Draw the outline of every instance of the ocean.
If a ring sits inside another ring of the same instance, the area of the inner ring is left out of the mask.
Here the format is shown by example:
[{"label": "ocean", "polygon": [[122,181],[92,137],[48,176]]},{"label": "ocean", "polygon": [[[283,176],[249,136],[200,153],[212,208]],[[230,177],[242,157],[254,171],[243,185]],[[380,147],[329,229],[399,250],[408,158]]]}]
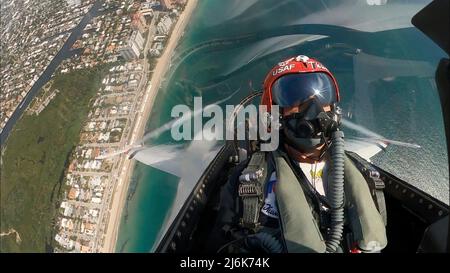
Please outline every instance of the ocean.
[{"label": "ocean", "polygon": [[[193,105],[193,96],[202,96],[204,106],[236,92],[226,104],[236,104],[245,96],[256,90],[260,90],[266,73],[277,63],[287,58],[301,54],[316,58],[328,67],[335,75],[339,84],[344,118],[389,139],[418,144],[422,147],[418,149],[389,145],[385,151],[372,158],[373,162],[394,175],[407,181],[448,204],[449,178],[443,120],[434,78],[434,73],[438,63],[447,54],[410,24],[411,17],[431,1],[344,0],[340,1],[294,0],[202,0],[198,5],[172,60],[172,65],[159,92],[147,125],[147,133],[172,119],[170,115],[172,107],[178,104]],[[179,178],[138,162],[135,169],[128,202],[123,214],[116,252],[149,252],[160,234],[162,225],[167,218],[177,191]],[[148,145],[174,143],[168,131],[156,139],[151,140]],[[363,137],[360,132],[344,128],[346,138]]]}]

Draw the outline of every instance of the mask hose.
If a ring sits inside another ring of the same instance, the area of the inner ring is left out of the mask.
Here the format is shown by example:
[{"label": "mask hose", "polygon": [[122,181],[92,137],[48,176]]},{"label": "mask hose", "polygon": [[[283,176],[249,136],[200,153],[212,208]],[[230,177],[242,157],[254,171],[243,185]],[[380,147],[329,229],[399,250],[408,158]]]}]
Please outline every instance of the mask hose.
[{"label": "mask hose", "polygon": [[281,244],[276,238],[269,234],[265,232],[260,232],[253,235],[247,237],[247,244],[250,248],[256,250],[254,251],[263,250],[265,254],[266,253],[282,253],[283,248]]},{"label": "mask hose", "polygon": [[344,159],[345,155],[344,144],[344,133],[341,131],[333,131],[331,138],[332,142],[331,147],[331,180],[332,182],[330,186],[329,199],[331,219],[329,237],[326,243],[326,253],[334,253],[338,248],[343,235],[344,223]]}]

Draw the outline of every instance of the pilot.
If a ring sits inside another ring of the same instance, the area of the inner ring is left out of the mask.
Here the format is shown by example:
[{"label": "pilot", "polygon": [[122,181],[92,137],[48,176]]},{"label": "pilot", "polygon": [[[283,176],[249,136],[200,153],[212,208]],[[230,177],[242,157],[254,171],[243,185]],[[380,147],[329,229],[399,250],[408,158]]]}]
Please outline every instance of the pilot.
[{"label": "pilot", "polygon": [[343,134],[340,128],[339,89],[335,78],[327,68],[315,59],[300,55],[281,62],[270,71],[265,80],[261,104],[267,105],[269,114],[273,105],[279,105],[280,145],[275,152],[256,152],[248,159],[235,167],[226,184],[222,187],[218,204],[218,215],[210,238],[211,246],[210,251],[225,252],[288,252],[297,253],[314,252],[318,253],[333,252],[378,252],[387,246],[387,241],[384,221],[378,210],[365,178],[345,154]]}]

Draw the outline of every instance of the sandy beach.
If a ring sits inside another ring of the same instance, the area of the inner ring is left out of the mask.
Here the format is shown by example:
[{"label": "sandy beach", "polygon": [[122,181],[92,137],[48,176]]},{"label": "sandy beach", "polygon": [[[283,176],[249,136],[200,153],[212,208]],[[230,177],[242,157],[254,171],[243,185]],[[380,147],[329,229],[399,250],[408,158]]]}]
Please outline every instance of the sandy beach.
[{"label": "sandy beach", "polygon": [[[170,64],[171,57],[176,46],[184,31],[197,4],[198,0],[188,0],[185,9],[178,19],[176,24],[169,39],[165,50],[163,54],[159,59],[152,76],[151,83],[146,89],[141,106],[136,109],[138,114],[132,126],[131,137],[128,143],[134,143],[142,138],[144,133],[146,124],[150,114],[162,80],[168,69]],[[118,176],[118,180],[115,187],[109,208],[110,213],[107,222],[107,227],[105,235],[105,240],[101,252],[114,252],[115,250],[123,208],[125,207],[126,199],[129,186],[135,163],[135,160],[128,160],[124,154],[121,159],[122,164],[119,169]]]}]

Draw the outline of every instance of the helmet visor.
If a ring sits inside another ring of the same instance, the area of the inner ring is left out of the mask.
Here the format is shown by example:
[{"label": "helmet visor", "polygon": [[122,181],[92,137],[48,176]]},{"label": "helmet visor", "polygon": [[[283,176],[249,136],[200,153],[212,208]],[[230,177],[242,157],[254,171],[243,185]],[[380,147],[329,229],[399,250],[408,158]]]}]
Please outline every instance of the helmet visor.
[{"label": "helmet visor", "polygon": [[298,105],[314,98],[318,101],[321,106],[329,105],[337,102],[335,85],[331,77],[325,73],[304,73],[300,74],[288,74],[276,80],[272,86],[272,94],[274,103],[279,105],[281,107],[288,107]]}]

